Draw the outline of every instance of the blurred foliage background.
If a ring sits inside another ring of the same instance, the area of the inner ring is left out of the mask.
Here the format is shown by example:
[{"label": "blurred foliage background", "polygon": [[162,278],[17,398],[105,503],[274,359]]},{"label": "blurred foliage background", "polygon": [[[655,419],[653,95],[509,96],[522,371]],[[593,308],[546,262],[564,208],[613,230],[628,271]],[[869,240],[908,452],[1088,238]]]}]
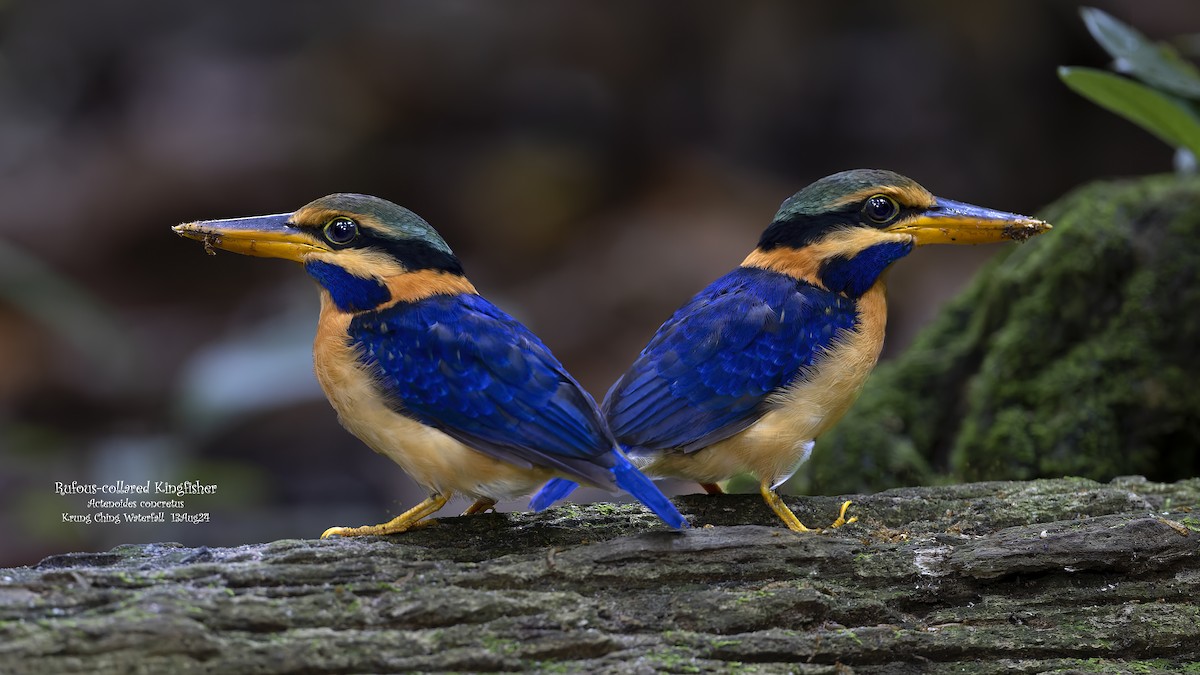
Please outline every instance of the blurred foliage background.
[{"label": "blurred foliage background", "polygon": [[[648,2],[527,1],[202,3],[0,2],[0,564],[27,564],[51,553],[162,539],[212,545],[318,535],[326,526],[381,522],[423,496],[400,470],[341,430],[312,377],[310,347],[318,304],[313,285],[296,265],[227,255],[212,258],[168,230],[183,221],[289,211],[330,191],[374,193],[414,209],[442,232],[484,294],[528,324],[598,398],[673,309],[746,255],[782,200],[815,178],[854,166],[889,168],[912,176],[940,195],[1027,214],[1088,179],[1168,170],[1173,152],[1157,139],[1071,93],[1055,76],[1058,64],[1106,65],[1106,54],[1087,34],[1073,2]],[[86,495],[56,496],[54,481],[100,483],[195,480],[218,484],[218,495],[187,497],[188,511],[211,513],[210,525],[63,524],[61,513],[87,513]],[[895,354],[996,249],[921,249],[892,272],[888,355]],[[1155,38],[1200,30],[1200,13],[1192,0],[1090,2]]]}]

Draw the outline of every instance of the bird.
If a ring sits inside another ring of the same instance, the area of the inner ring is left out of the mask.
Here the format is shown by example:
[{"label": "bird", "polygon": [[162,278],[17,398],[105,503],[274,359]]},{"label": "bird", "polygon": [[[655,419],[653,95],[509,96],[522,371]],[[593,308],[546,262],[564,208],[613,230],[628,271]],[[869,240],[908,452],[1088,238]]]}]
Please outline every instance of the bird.
[{"label": "bird", "polygon": [[529,494],[553,476],[630,493],[674,529],[688,524],[672,503],[619,450],[596,403],[531,330],[480,295],[442,235],[417,214],[385,199],[362,194],[338,193],[322,197],[290,213],[185,223],[172,228],[181,236],[202,242],[207,253],[219,249],[254,256],[280,258],[301,263],[319,289],[320,309],[313,351],[314,372],[341,424],[367,446],[391,459],[429,493],[429,497],[386,523],[356,527],[330,527],[321,537],[398,534],[424,524],[457,493],[475,499],[464,515],[488,511],[500,500]]},{"label": "bird", "polygon": [[[706,492],[721,493],[720,482],[739,474],[753,474],[766,505],[794,532],[809,532],[776,492],[810,456],[817,439],[851,407],[876,363],[883,345],[886,320],[885,271],[920,245],[1023,241],[1052,227],[1041,220],[936,197],[914,180],[884,169],[855,169],[820,178],[784,201],[752,252],[736,268],[701,291],[664,322],[632,364],[608,391],[602,407],[614,436],[639,467],[651,477],[673,477],[699,482]],[[531,505],[537,511],[566,496],[576,486],[565,479],[554,479],[532,498]],[[831,527],[844,526],[850,501],[845,501]]]}]

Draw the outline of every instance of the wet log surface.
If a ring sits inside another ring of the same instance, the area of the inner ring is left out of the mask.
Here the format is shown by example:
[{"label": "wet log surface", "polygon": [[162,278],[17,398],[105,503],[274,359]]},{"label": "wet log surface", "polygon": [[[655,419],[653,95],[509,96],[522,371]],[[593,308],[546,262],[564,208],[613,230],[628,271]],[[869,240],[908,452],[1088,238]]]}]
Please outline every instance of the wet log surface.
[{"label": "wet log surface", "polygon": [[[794,534],[778,526],[757,495],[689,496],[677,501],[697,526],[679,534],[663,528],[638,506],[618,505],[563,506],[542,514],[495,514],[443,519],[439,525],[392,537],[351,540],[289,540],[227,548],[189,548],[174,544],[128,545],[107,552],[58,554],[32,567],[0,570],[0,673],[334,673],[416,671],[685,672],[1047,672],[1200,672],[1200,478],[1164,485],[1130,477],[1103,484],[1081,479],[980,483],[895,490],[854,498],[859,522],[818,535]],[[828,522],[836,513],[839,497],[792,497],[788,501],[807,525]]]}]

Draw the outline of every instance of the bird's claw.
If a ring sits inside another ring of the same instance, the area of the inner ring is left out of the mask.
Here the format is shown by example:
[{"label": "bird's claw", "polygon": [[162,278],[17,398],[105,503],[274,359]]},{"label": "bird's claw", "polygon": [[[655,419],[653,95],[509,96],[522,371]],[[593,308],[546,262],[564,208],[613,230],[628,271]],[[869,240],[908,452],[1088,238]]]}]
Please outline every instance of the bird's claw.
[{"label": "bird's claw", "polygon": [[327,529],[320,535],[320,539],[326,539],[335,536],[354,536],[351,532],[354,528],[339,526],[335,526]]},{"label": "bird's claw", "polygon": [[834,529],[857,521],[859,517],[853,516],[848,519],[844,516],[852,503],[849,499],[842,504],[837,519],[826,528],[815,529],[804,526],[776,492],[771,488],[769,483],[765,481],[760,485],[760,491],[766,503],[777,516],[782,520],[789,530],[796,532],[814,532],[819,533],[829,529]]},{"label": "bird's claw", "polygon": [[493,510],[496,505],[496,500],[489,498],[479,498],[461,514],[464,516],[485,513],[490,510]]},{"label": "bird's claw", "polygon": [[332,536],[349,537],[374,535],[378,536],[401,533],[413,529],[436,523],[435,519],[427,518],[442,507],[450,499],[450,493],[436,493],[402,514],[385,523],[372,526],[350,527],[330,527],[322,533],[321,540]]},{"label": "bird's claw", "polygon": [[336,526],[329,528],[323,532],[320,538],[325,539],[335,536],[341,537],[374,536],[381,536],[401,533],[437,524],[437,519],[429,518],[410,523],[405,526],[392,526],[392,522],[371,526],[349,527]]},{"label": "bird's claw", "polygon": [[853,523],[858,521],[858,516],[853,516],[848,519],[845,516],[848,509],[853,502],[850,500],[846,500],[841,506],[837,519],[827,527],[830,529],[838,528],[848,524]]}]

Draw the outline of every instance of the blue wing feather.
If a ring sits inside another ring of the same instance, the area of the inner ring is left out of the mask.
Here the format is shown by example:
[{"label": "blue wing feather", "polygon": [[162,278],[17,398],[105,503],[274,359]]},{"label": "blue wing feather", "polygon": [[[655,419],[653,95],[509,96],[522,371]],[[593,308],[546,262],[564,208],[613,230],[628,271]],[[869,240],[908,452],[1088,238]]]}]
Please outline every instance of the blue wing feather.
[{"label": "blue wing feather", "polygon": [[400,303],[381,311],[359,314],[348,327],[351,340],[360,348],[362,361],[377,368],[381,387],[398,410],[489,455],[519,465],[553,466],[592,483],[611,486],[614,442],[605,429],[594,400],[571,377],[543,343],[524,326],[478,295],[436,295],[413,303]]},{"label": "blue wing feather", "polygon": [[755,268],[739,268],[710,285],[677,311],[659,330],[628,371],[611,387],[603,406],[611,428],[620,443],[631,448],[697,450],[749,427],[763,414],[767,396],[800,378],[840,333],[854,328],[857,320],[853,300],[786,275]]}]

